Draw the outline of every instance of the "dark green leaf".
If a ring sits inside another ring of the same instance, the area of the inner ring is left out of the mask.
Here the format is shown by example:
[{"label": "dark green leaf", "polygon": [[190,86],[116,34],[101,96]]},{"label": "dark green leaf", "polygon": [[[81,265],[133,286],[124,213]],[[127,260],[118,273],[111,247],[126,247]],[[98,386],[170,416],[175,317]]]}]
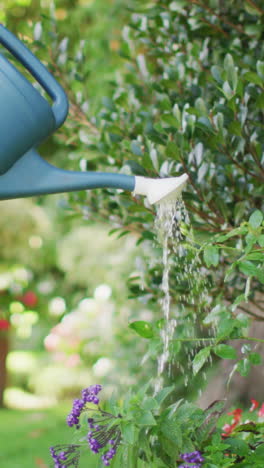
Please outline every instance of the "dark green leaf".
[{"label": "dark green leaf", "polygon": [[261,355],[260,354],[256,352],[253,352],[248,355],[249,361],[252,363],[250,364],[256,365],[260,365],[262,361]]},{"label": "dark green leaf", "polygon": [[263,84],[262,80],[258,74],[253,72],[246,72],[243,77],[248,81],[257,85],[261,87],[263,86]]}]

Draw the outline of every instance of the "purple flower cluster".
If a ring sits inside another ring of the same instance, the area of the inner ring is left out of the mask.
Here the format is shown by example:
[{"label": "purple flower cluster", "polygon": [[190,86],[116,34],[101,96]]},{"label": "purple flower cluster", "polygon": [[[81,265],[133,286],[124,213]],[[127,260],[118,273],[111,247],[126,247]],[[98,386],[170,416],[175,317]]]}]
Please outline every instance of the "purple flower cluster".
[{"label": "purple flower cluster", "polygon": [[202,456],[200,451],[193,451],[195,452],[184,453],[180,455],[180,458],[187,463],[179,465],[179,468],[201,468],[202,464],[204,460],[203,456]]},{"label": "purple flower cluster", "polygon": [[112,448],[114,447],[110,448],[102,457],[102,460],[105,466],[110,466],[110,460],[115,456],[116,452],[116,448]]},{"label": "purple flower cluster", "polygon": [[[99,404],[98,394],[102,389],[101,385],[93,385],[82,390],[81,398],[74,400],[72,409],[67,418],[67,424],[71,427],[75,426],[78,430],[80,427],[80,417],[83,412],[93,416],[87,419],[89,430],[86,437],[81,439],[83,446],[86,439],[92,452],[98,454],[101,450],[101,458],[104,465],[109,466],[112,459],[115,455],[118,447],[121,441],[121,431],[119,425],[119,419],[121,415],[116,416],[110,413],[101,410],[99,407],[95,408],[90,407],[87,403]],[[79,463],[81,445],[58,445],[50,448],[51,455],[55,463],[54,468],[68,468],[72,467],[77,468]]]},{"label": "purple flower cluster", "polygon": [[101,458],[105,466],[110,466],[111,459],[115,456],[116,452],[121,440],[121,432],[118,424],[112,425],[113,419],[118,419],[113,415],[109,413],[99,410],[98,414],[95,414],[93,418],[88,418],[88,423],[90,430],[87,435],[87,440],[90,448],[93,453],[97,454],[102,449],[107,449],[103,454]]},{"label": "purple flower cluster", "polygon": [[93,385],[89,387],[82,390],[82,398],[80,399],[75,399],[73,403],[73,407],[70,413],[67,418],[67,424],[71,427],[76,426],[77,430],[80,426],[79,425],[79,420],[80,416],[86,405],[86,403],[93,403],[97,405],[99,404],[99,399],[97,395],[101,390],[102,389],[101,385]]},{"label": "purple flower cluster", "polygon": [[80,446],[78,445],[57,445],[55,446],[50,448],[50,452],[53,459],[55,463],[54,468],[59,468],[78,467],[79,460],[80,454]]}]

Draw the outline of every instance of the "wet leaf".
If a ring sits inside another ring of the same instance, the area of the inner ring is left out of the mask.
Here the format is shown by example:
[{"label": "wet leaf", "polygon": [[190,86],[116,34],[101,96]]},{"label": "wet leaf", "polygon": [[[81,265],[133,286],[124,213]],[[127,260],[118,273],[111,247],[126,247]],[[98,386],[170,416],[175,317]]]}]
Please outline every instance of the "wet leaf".
[{"label": "wet leaf", "polygon": [[219,344],[213,348],[214,353],[218,356],[224,359],[236,359],[237,355],[237,353],[236,349],[229,345],[223,344]]},{"label": "wet leaf", "polygon": [[249,223],[252,228],[258,228],[261,224],[263,220],[263,213],[259,210],[257,210],[253,212],[249,219]]},{"label": "wet leaf", "polygon": [[241,360],[236,364],[236,369],[240,374],[241,376],[245,377],[249,374],[250,368],[250,362],[248,358],[245,358]]},{"label": "wet leaf", "polygon": [[204,260],[207,266],[208,267],[212,266],[210,265],[217,266],[219,262],[219,255],[218,248],[214,246],[207,246],[204,250]]},{"label": "wet leaf", "polygon": [[195,357],[192,364],[193,368],[193,373],[196,374],[198,373],[205,363],[210,354],[211,350],[211,347],[206,347],[204,348],[198,352]]},{"label": "wet leaf", "polygon": [[150,339],[154,336],[154,334],[153,329],[151,324],[145,321],[136,321],[129,324],[129,328],[133,329],[137,334],[145,338]]},{"label": "wet leaf", "polygon": [[155,397],[155,398],[160,405],[171,393],[172,393],[175,388],[174,386],[169,386],[171,387],[166,387],[160,390]]}]

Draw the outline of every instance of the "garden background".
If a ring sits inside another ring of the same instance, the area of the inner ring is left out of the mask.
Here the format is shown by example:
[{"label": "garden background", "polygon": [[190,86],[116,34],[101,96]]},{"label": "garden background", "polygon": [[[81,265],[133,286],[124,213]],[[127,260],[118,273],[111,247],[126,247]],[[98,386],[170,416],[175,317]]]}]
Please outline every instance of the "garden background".
[{"label": "garden background", "polygon": [[[160,177],[174,176],[186,171],[190,179],[184,198],[192,226],[183,226],[184,258],[172,258],[170,279],[171,315],[177,317],[177,325],[170,343],[170,376],[165,372],[164,385],[173,385],[170,402],[184,398],[206,408],[213,400],[226,398],[228,408],[235,404],[248,408],[251,399],[263,399],[263,323],[264,319],[263,218],[263,109],[264,105],[263,8],[258,1],[188,1],[56,0],[0,0],[0,21],[21,38],[49,68],[65,89],[70,99],[70,115],[63,127],[40,147],[40,153],[55,166],[75,170],[99,170]],[[106,400],[114,393],[120,401],[130,388],[138,389],[156,377],[158,356],[163,352],[160,331],[164,326],[160,302],[162,298],[162,253],[154,231],[155,209],[129,193],[105,189],[1,202],[0,307],[2,326],[0,333],[1,366],[0,383],[1,423],[0,427],[1,447],[0,462],[7,468],[50,467],[49,445],[70,440],[70,432],[64,421],[72,400],[84,386],[102,383]],[[194,257],[199,259],[191,278],[180,276],[186,261],[191,263]],[[87,450],[86,466],[98,466]],[[170,457],[170,448],[163,461]]]}]

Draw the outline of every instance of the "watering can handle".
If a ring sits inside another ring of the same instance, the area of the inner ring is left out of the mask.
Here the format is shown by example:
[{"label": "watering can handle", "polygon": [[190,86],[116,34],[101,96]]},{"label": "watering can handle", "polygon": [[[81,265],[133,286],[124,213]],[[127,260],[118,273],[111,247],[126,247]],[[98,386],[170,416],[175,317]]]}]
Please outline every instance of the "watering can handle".
[{"label": "watering can handle", "polygon": [[13,54],[41,85],[44,89],[47,92],[54,102],[52,108],[56,124],[56,128],[60,127],[66,118],[68,111],[68,100],[64,91],[57,81],[53,77],[46,68],[30,51],[20,40],[1,24],[0,25],[0,43]]}]

